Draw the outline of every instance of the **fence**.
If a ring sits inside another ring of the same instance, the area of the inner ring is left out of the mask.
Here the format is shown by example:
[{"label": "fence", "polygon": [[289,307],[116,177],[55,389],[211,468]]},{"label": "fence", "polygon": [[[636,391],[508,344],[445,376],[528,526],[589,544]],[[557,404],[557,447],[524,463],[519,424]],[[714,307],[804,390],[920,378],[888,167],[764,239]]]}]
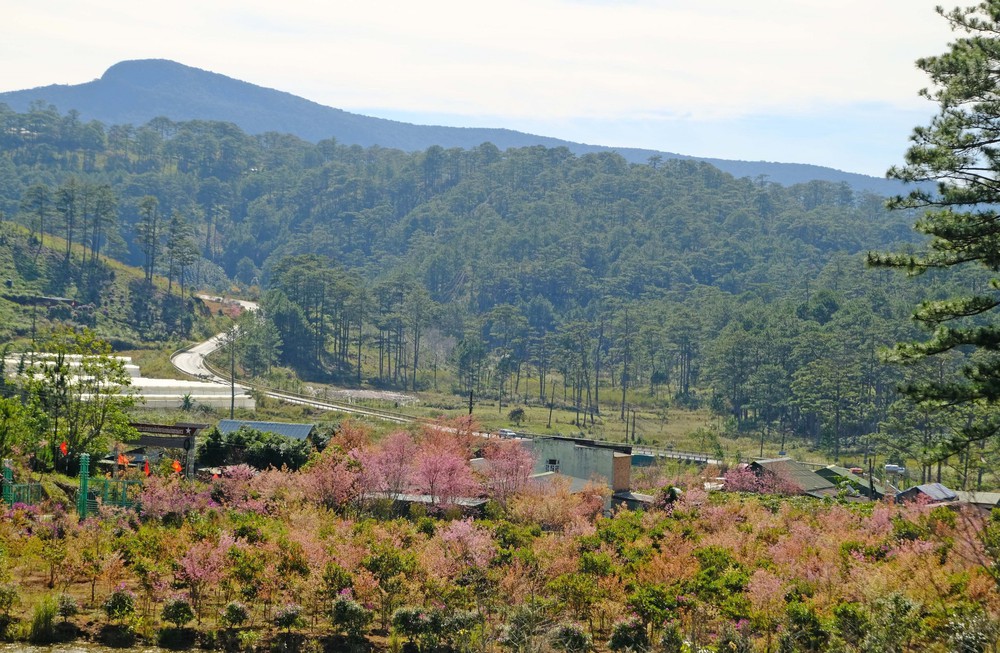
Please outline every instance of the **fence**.
[{"label": "fence", "polygon": [[34,505],[41,502],[42,498],[42,488],[40,483],[14,483],[13,478],[13,470],[11,460],[3,460],[2,490],[2,499],[5,504],[12,506],[16,503],[30,505]]},{"label": "fence", "polygon": [[89,476],[90,459],[88,454],[82,454],[80,462],[79,493],[78,491],[77,508],[79,517],[83,519],[92,514],[96,514],[100,505],[110,505],[127,508],[132,508],[136,507],[143,483],[141,480],[127,479],[106,479],[102,478],[92,479]]}]

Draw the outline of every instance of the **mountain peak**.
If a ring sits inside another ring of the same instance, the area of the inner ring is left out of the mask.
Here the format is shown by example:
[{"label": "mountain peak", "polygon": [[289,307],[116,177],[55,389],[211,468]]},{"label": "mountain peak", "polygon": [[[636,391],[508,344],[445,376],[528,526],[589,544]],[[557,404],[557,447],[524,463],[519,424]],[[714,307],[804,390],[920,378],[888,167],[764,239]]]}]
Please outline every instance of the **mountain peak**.
[{"label": "mountain peak", "polygon": [[121,61],[109,67],[101,77],[101,81],[117,82],[121,81],[134,82],[140,82],[153,77],[175,76],[179,73],[191,73],[215,74],[166,59],[139,59]]}]

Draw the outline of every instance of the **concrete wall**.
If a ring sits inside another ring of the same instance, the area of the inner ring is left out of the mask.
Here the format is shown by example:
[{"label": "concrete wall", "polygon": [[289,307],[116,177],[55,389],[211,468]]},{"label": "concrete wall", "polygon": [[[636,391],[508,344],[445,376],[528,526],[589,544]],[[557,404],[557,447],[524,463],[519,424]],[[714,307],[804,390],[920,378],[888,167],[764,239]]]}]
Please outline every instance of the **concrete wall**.
[{"label": "concrete wall", "polygon": [[[630,455],[618,453],[611,449],[582,445],[572,441],[547,438],[537,438],[530,443],[534,458],[534,472],[556,471],[564,475],[587,480],[598,476],[614,490],[629,489],[630,475]],[[548,460],[558,460],[558,470],[549,470]]]}]

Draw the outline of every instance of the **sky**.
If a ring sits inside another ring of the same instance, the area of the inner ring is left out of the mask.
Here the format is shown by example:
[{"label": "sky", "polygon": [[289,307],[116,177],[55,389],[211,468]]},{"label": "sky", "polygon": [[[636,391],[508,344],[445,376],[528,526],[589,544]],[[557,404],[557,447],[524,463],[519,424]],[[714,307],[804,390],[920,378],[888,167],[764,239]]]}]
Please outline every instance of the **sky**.
[{"label": "sky", "polygon": [[942,53],[954,36],[933,7],[941,0],[508,0],[487,3],[473,0],[282,0],[87,0],[5,0],[0,30],[0,91],[91,81],[120,60],[155,58],[167,59],[293,94],[346,111],[420,124],[505,128],[589,144],[644,148],[711,158],[807,163],[878,176],[902,160],[912,128],[927,123],[936,107],[917,93],[928,81],[914,65],[916,58]]}]

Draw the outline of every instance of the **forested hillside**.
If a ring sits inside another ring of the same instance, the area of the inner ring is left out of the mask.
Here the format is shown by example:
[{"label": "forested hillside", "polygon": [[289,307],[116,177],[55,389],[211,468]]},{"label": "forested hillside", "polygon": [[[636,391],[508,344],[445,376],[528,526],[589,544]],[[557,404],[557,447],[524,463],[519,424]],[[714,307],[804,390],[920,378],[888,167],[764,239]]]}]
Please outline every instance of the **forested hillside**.
[{"label": "forested hillside", "polygon": [[84,121],[98,120],[108,124],[141,124],[161,116],[176,121],[202,120],[231,122],[252,135],[275,132],[292,134],[313,144],[332,137],[347,145],[378,146],[412,152],[434,147],[471,149],[487,141],[502,149],[541,145],[548,148],[566,147],[575,154],[617,152],[631,162],[645,163],[650,157],[701,160],[737,176],[765,176],[784,185],[818,179],[849,183],[853,189],[885,193],[899,193],[902,185],[896,181],[807,164],[713,159],[669,152],[578,143],[505,129],[487,128],[460,128],[436,125],[418,125],[358,114],[322,105],[297,96],[167,60],[151,59],[118,62],[93,81],[74,85],[54,85],[0,93],[0,102],[19,112],[27,112],[34,104],[53,105],[60,111],[76,110]]},{"label": "forested hillside", "polygon": [[[882,198],[821,181],[786,188],[761,179],[736,179],[706,164],[674,160],[632,164],[611,153],[576,156],[565,149],[526,148],[502,152],[488,142],[472,150],[430,148],[416,155],[380,148],[345,147],[330,140],[313,145],[288,135],[249,136],[228,123],[154,121],[140,126],[90,124],[39,105],[26,114],[0,109],[0,210],[39,236],[45,231],[145,268],[147,281],[162,273],[174,293],[236,283],[263,290],[263,316],[247,318],[246,333],[261,337],[242,363],[257,374],[279,362],[311,378],[419,389],[445,381],[451,390],[544,405],[555,400],[575,405],[591,423],[603,414],[623,418],[627,404],[666,405],[667,401],[711,406],[731,418],[733,428],[807,437],[840,455],[842,447],[867,451],[892,415],[901,370],[880,364],[876,350],[911,334],[907,313],[920,297],[956,290],[935,276],[916,285],[890,272],[864,270],[866,250],[906,248],[915,214],[884,211]],[[942,427],[899,419],[890,441],[918,456],[942,437]],[[109,188],[114,209],[101,214],[93,194],[71,203],[72,188]]]}]

